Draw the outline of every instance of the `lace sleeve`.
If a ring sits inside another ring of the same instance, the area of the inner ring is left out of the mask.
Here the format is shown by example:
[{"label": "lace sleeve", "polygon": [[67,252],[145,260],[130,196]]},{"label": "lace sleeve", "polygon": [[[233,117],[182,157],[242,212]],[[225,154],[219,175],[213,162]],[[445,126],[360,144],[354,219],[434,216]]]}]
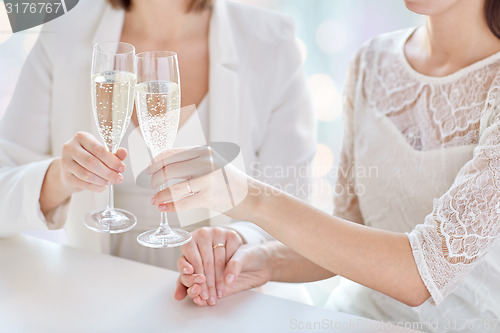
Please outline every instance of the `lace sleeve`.
[{"label": "lace sleeve", "polygon": [[456,288],[466,275],[473,269],[475,265],[488,251],[494,243],[500,231],[500,102],[494,107],[491,103],[487,103],[489,110],[488,125],[483,127],[479,143],[475,149],[473,157],[459,172],[451,188],[441,197],[435,200],[433,211],[425,219],[424,224],[419,225],[408,235],[418,269],[422,279],[435,303],[439,303]]},{"label": "lace sleeve", "polygon": [[355,84],[358,80],[359,68],[359,53],[351,63],[344,90],[344,111],[343,115],[344,123],[344,130],[343,143],[338,172],[337,183],[335,187],[334,210],[334,215],[344,219],[362,224],[364,224],[363,218],[359,208],[358,197],[356,193],[355,181],[354,146],[354,116]]}]

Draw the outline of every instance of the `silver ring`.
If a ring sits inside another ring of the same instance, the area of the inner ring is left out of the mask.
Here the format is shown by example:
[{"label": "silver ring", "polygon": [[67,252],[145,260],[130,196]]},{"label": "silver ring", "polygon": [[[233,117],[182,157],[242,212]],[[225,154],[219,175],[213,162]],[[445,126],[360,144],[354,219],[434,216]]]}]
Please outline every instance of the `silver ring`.
[{"label": "silver ring", "polygon": [[188,192],[189,195],[195,194],[194,193],[191,188],[190,183],[189,184],[190,179],[189,178],[186,182],[186,185]]}]

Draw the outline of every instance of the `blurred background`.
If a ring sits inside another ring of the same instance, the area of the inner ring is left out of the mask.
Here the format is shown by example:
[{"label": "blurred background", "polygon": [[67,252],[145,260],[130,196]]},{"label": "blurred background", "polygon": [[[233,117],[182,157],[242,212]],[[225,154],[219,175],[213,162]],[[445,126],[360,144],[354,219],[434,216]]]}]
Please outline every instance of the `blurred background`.
[{"label": "blurred background", "polygon": [[[336,180],[335,172],[329,172],[338,165],[343,132],[341,96],[344,82],[351,57],[364,42],[379,34],[424,24],[423,18],[408,11],[403,0],[239,0],[241,1],[287,14],[295,20],[297,37],[299,38],[304,58],[304,66],[313,93],[318,126],[316,169],[317,182],[312,195],[312,203],[317,207],[331,213],[333,208],[332,203],[334,185]],[[0,15],[0,119],[7,107],[24,60],[38,37],[39,27],[12,35],[6,15]],[[326,302],[326,295],[338,283],[334,279],[318,283],[304,285],[301,289],[295,286],[290,290],[290,286],[277,284],[266,287],[266,292],[321,306]],[[44,234],[46,238],[51,238],[56,241],[64,239],[63,235],[50,235]],[[0,0],[0,13],[6,9]]]}]

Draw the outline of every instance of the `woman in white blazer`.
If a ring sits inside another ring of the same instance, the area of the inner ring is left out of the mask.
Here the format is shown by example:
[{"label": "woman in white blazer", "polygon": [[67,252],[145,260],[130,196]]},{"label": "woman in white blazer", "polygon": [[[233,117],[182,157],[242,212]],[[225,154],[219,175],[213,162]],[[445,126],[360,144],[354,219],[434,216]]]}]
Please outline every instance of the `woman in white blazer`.
[{"label": "woman in white blazer", "polygon": [[[197,104],[198,114],[189,115],[179,131],[177,146],[210,142],[233,142],[240,146],[245,168],[251,175],[261,175],[261,180],[287,189],[303,199],[307,196],[310,166],[315,150],[315,124],[310,94],[302,68],[302,61],[290,19],[272,12],[224,0],[218,0],[211,6],[200,7],[190,12],[175,12],[174,1],[156,5],[166,6],[166,12],[144,6],[144,2],[137,2],[129,11],[114,7],[104,0],[81,1],[72,11],[45,25],[23,68],[11,102],[0,124],[0,236],[6,236],[27,230],[65,227],[68,243],[77,247],[106,252],[163,266],[174,267],[177,253],[150,250],[137,245],[134,232],[111,236],[98,234],[85,228],[81,220],[87,212],[105,205],[104,195],[89,190],[75,191],[61,203],[44,213],[40,205],[41,191],[48,187],[57,197],[57,190],[48,173],[50,166],[60,162],[60,157],[76,139],[98,137],[93,117],[90,94],[90,74],[92,45],[98,41],[120,40],[134,43],[139,51],[151,50],[159,44],[147,42],[161,36],[162,23],[171,19],[171,24],[199,27],[197,44],[188,50],[171,50],[179,52],[182,82],[191,81],[189,89],[184,89],[182,105]],[[136,187],[130,161],[134,157],[133,151],[124,162],[128,168],[123,174],[123,183],[115,186],[115,205],[132,211],[138,218],[137,232],[158,224],[159,212],[149,201],[155,192]],[[239,221],[231,224],[245,242],[260,242],[268,236],[251,223]],[[293,166],[307,170],[299,179],[287,179],[268,171]],[[207,62],[198,75],[189,68],[200,63],[183,63],[183,59],[196,59],[192,53],[205,50]],[[137,34],[142,25],[150,22],[155,33],[140,39]],[[186,0],[185,5],[206,3],[210,1]],[[134,133],[133,121],[127,135]],[[127,136],[121,146],[129,145]],[[125,155],[122,150],[118,155],[122,160]]]}]

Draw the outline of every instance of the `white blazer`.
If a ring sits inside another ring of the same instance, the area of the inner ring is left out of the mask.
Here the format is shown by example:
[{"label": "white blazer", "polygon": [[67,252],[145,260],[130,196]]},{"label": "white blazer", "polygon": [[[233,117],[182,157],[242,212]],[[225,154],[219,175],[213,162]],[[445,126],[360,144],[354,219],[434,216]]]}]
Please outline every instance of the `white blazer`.
[{"label": "white blazer", "polygon": [[[69,140],[79,131],[91,132],[98,137],[93,117],[90,94],[90,70],[93,43],[100,41],[120,40],[125,11],[114,9],[104,0],[83,0],[72,10],[63,16],[45,25],[22,70],[11,102],[0,124],[0,236],[6,236],[28,230],[65,227],[69,244],[93,250],[101,250],[100,234],[88,230],[83,226],[82,219],[86,212],[101,206],[104,201],[101,195],[86,191],[74,194],[67,202],[45,216],[40,212],[39,201],[40,191],[47,169],[55,157],[60,156],[63,144]],[[310,93],[302,66],[302,58],[296,42],[293,24],[289,18],[273,12],[225,0],[217,0],[211,18],[209,38],[210,55],[209,82],[209,126],[208,140],[234,142],[240,146],[247,172],[268,183],[280,186],[302,198],[307,198],[311,162],[315,152],[315,120]],[[248,241],[259,240],[258,233],[248,221],[244,236]],[[303,169],[299,175],[290,174],[288,178],[278,171],[291,165]]]}]

